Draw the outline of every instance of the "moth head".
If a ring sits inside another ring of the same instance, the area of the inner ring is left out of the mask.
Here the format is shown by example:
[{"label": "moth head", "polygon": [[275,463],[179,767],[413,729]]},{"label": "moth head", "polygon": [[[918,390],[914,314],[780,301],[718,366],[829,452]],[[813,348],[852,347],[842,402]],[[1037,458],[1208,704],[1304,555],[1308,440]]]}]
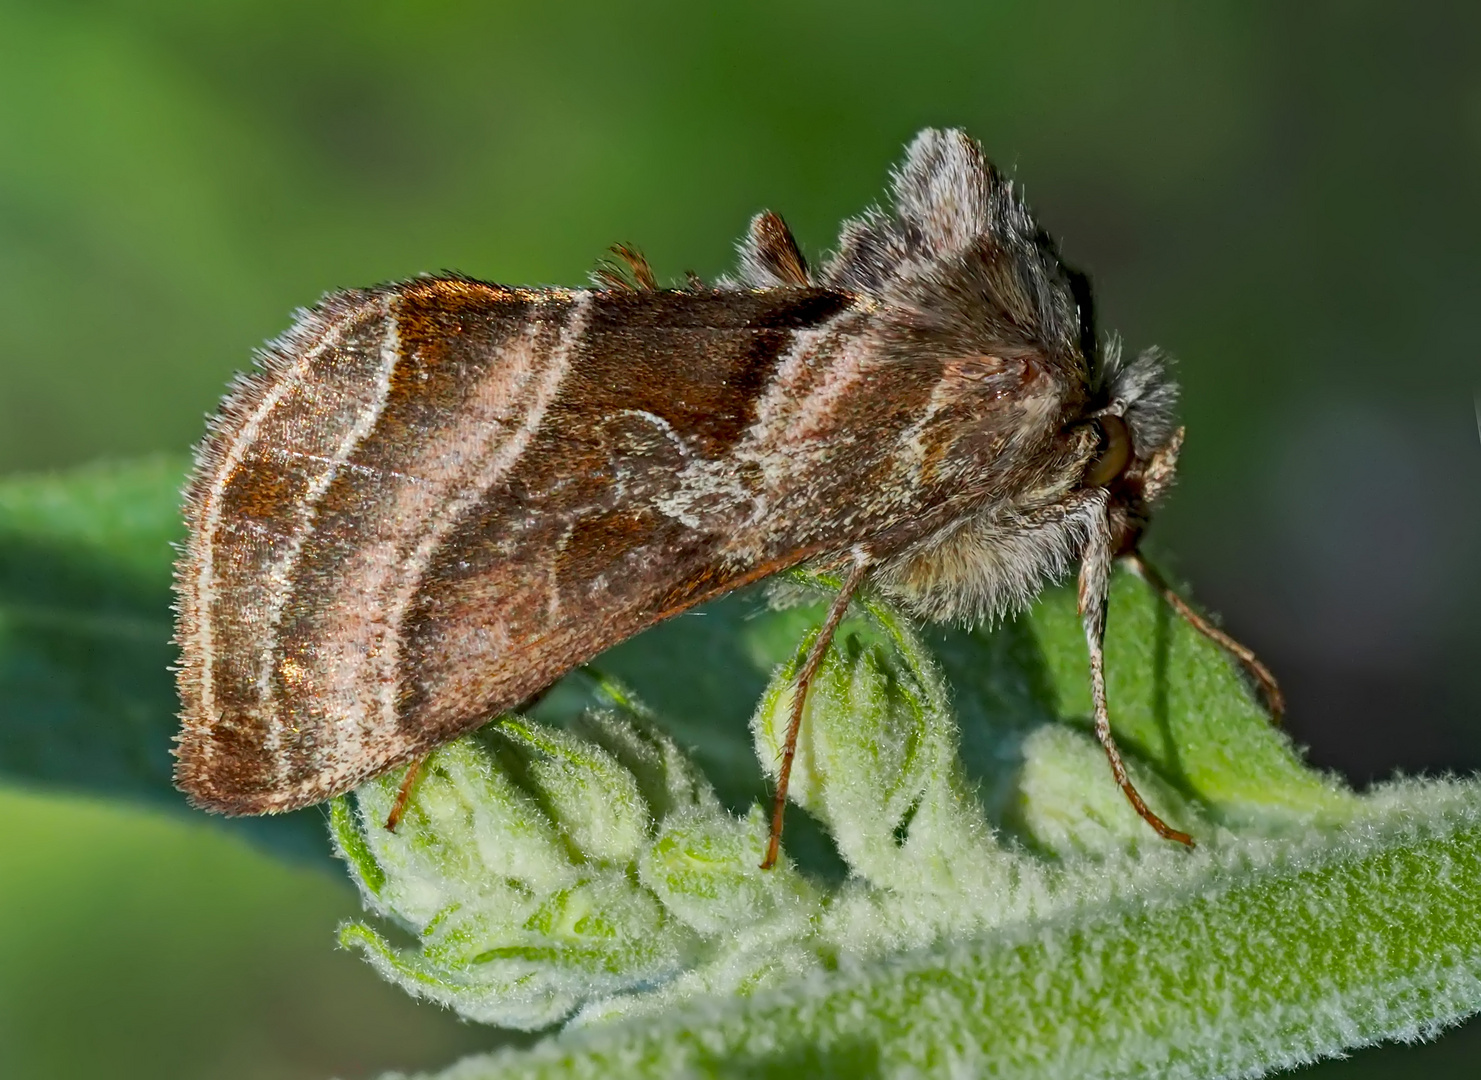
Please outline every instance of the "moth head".
[{"label": "moth head", "polygon": [[1110,497],[1108,507],[1114,554],[1133,551],[1150,518],[1151,509],[1173,482],[1184,429],[1176,424],[1177,384],[1170,379],[1167,360],[1158,349],[1147,350],[1129,362],[1123,360],[1119,342],[1112,338],[1104,349],[1097,381],[1105,405],[1094,412],[1086,425],[1092,450],[1085,467],[1081,486],[1106,489]]},{"label": "moth head", "polygon": [[[919,134],[892,175],[890,208],[874,208],[844,225],[836,253],[814,276],[818,285],[871,297],[878,304],[877,340],[903,365],[938,360],[965,401],[1010,393],[1025,425],[1062,423],[1061,403],[1074,400],[1075,420],[1067,427],[1079,476],[1059,471],[1066,459],[1056,460],[1055,481],[1108,491],[1111,532],[1118,552],[1132,550],[1146,524],[1152,506],[1172,481],[1181,434],[1173,416],[1177,393],[1162,355],[1154,349],[1126,361],[1116,339],[1098,344],[1089,281],[1064,263],[1051,236],[1036,221],[1017,186],[985,160],[981,146],[958,130],[926,130]],[[758,282],[775,283],[780,257],[764,258],[779,231],[762,214],[742,252]],[[969,374],[974,362],[963,357],[1020,358],[1023,364],[999,363],[1000,378],[950,378]],[[1005,463],[999,474],[1032,472],[1028,462]],[[989,434],[1001,440],[1002,424]]]}]

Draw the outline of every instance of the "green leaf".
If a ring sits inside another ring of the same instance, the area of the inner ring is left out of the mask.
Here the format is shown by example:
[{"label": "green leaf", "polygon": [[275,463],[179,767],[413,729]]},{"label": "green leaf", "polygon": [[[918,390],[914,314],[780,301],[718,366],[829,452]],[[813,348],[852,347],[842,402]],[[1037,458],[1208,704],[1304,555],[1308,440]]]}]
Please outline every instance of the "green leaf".
[{"label": "green leaf", "polygon": [[1238,844],[1163,871],[1157,884],[1116,899],[1099,898],[1054,918],[1019,922],[915,953],[796,983],[771,993],[675,1010],[651,1022],[576,1029],[529,1050],[468,1059],[440,1075],[447,1080],[591,1076],[826,1076],[947,1075],[1015,1077],[1208,1077],[1259,1074],[1383,1038],[1423,1038],[1475,1011],[1481,1000],[1481,793],[1473,783],[1389,787],[1352,828],[1291,841]]},{"label": "green leaf", "polygon": [[[1108,694],[1115,705],[1118,740],[1151,762],[1186,794],[1205,802],[1224,820],[1289,818],[1298,821],[1308,812],[1345,811],[1351,800],[1334,779],[1312,772],[1268,724],[1262,707],[1244,690],[1242,673],[1213,643],[1195,633],[1164,604],[1151,603],[1146,585],[1128,573],[1114,578],[1106,647]],[[1057,711],[1090,722],[1091,704],[1080,625],[1069,590],[1055,590],[1036,609],[1033,617],[1052,684],[1058,690]]]}]

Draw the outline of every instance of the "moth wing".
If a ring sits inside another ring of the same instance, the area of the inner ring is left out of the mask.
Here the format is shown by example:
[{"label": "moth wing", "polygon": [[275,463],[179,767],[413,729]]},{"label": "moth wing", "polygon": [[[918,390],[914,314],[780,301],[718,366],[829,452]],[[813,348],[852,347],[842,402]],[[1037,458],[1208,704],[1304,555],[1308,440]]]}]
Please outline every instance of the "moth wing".
[{"label": "moth wing", "polygon": [[847,294],[813,289],[692,293],[515,291],[459,279],[429,279],[338,299],[310,314],[228,401],[201,456],[190,493],[191,540],[178,572],[183,726],[177,749],[177,782],[199,805],[232,814],[284,811],[332,796],[486,721],[606,648],[669,615],[814,554],[817,546],[755,531],[757,478],[736,469],[730,453],[745,440],[778,365],[852,303]]}]

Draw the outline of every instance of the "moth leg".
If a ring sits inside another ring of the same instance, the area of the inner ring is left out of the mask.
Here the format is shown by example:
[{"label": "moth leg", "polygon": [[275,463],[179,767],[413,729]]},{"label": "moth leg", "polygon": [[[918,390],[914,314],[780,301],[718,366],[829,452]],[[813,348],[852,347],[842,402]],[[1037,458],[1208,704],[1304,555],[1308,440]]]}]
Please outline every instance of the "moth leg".
[{"label": "moth leg", "polygon": [[1082,558],[1079,582],[1079,608],[1089,648],[1095,733],[1106,754],[1115,780],[1134,809],[1162,838],[1179,842],[1191,848],[1195,845],[1191,836],[1170,826],[1149,808],[1129,777],[1110,728],[1105,680],[1103,651],[1106,599],[1108,593],[1111,562],[1109,528],[1104,515],[1098,517]]},{"label": "moth leg", "polygon": [[1181,843],[1190,848],[1196,846],[1191,836],[1170,826],[1149,808],[1127,774],[1119,749],[1111,733],[1106,702],[1102,654],[1100,648],[1094,648],[1091,655],[1092,683],[1095,702],[1095,733],[1106,754],[1115,780],[1136,812],[1163,838]]},{"label": "moth leg", "polygon": [[[393,833],[403,817],[408,806],[412,791],[429,755],[424,755],[415,759],[411,762],[399,788],[395,802],[385,822],[385,828]],[[535,706],[545,697],[557,683],[553,682],[521,701],[513,707],[512,712],[522,712]]]},{"label": "moth leg", "polygon": [[1251,649],[1230,636],[1192,608],[1136,550],[1125,556],[1129,566],[1150,585],[1187,622],[1196,630],[1234,656],[1245,668],[1258,685],[1273,723],[1279,724],[1283,717],[1285,706],[1283,695],[1275,677]]},{"label": "moth leg", "polygon": [[789,719],[774,798],[771,828],[766,854],[759,867],[770,870],[777,862],[789,784],[808,688],[847,610],[851,597],[861,583],[869,566],[868,558],[859,550],[855,555],[855,561],[820,630],[795,680]]},{"label": "moth leg", "polygon": [[421,756],[411,762],[399,788],[395,802],[385,821],[385,828],[393,833],[407,810],[412,790],[427,759],[427,756]]}]

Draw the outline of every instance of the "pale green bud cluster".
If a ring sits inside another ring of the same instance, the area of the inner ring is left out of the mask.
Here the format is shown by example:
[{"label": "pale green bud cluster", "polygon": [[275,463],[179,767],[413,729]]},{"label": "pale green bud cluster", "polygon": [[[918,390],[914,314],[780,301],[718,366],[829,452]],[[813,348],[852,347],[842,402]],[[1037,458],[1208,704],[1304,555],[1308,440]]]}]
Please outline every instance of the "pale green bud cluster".
[{"label": "pale green bud cluster", "polygon": [[[404,819],[394,833],[383,826],[404,774],[392,773],[333,805],[333,833],[370,909],[417,937],[419,950],[398,949],[363,923],[343,928],[342,942],[360,947],[384,975],[414,993],[449,1005],[473,1020],[532,1030],[629,995],[652,995],[702,968],[704,989],[731,990],[782,975],[775,956],[745,940],[745,931],[804,940],[819,904],[815,891],[791,869],[759,870],[767,832],[760,814],[739,820],[723,811],[705,779],[619,688],[606,683],[607,707],[584,713],[577,731],[564,731],[512,716],[438,750],[426,761]],[[785,961],[787,972],[818,966],[818,956],[803,947]]]}]

